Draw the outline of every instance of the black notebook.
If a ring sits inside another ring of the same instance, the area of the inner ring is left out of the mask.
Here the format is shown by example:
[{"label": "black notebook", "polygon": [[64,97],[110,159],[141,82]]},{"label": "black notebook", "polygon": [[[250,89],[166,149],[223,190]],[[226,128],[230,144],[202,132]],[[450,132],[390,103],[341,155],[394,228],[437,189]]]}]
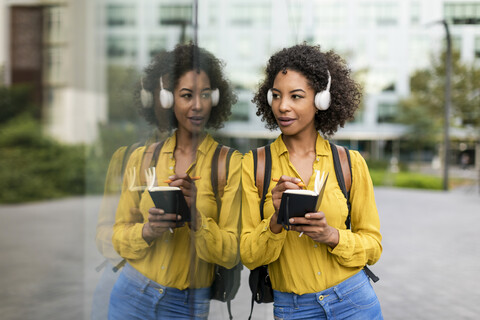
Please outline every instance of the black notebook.
[{"label": "black notebook", "polygon": [[304,217],[306,213],[319,211],[325,189],[326,184],[328,177],[328,172],[322,174],[318,171],[316,171],[315,180],[315,191],[309,190],[290,189],[283,192],[277,222],[279,224],[290,226],[289,219],[293,217]]},{"label": "black notebook", "polygon": [[190,211],[183,194],[180,188],[176,187],[164,186],[149,188],[149,192],[154,203],[156,208],[163,209],[165,213],[175,213],[183,217],[178,222],[190,222],[191,218]]}]

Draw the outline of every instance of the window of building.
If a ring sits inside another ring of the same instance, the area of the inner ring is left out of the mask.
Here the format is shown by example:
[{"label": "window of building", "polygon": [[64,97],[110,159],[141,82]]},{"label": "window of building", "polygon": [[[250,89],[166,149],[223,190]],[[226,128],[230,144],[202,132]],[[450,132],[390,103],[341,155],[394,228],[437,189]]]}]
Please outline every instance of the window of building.
[{"label": "window of building", "polygon": [[186,3],[184,4],[164,4],[160,5],[159,10],[159,22],[161,25],[184,24],[190,24],[193,19],[193,8],[191,3]]},{"label": "window of building", "polygon": [[114,4],[116,5],[107,5],[107,22],[108,26],[130,26],[135,25],[135,17],[136,13],[134,5],[120,5]]},{"label": "window of building", "polygon": [[156,37],[151,37],[148,42],[149,54],[150,58],[152,58],[162,51],[166,50],[167,46],[167,40],[166,36],[154,36]]},{"label": "window of building", "polygon": [[359,16],[360,20],[359,25],[363,27],[373,26],[371,25],[375,23],[378,26],[392,26],[398,24],[398,3],[394,2],[372,2],[359,2]]},{"label": "window of building", "polygon": [[418,25],[420,22],[420,14],[421,10],[420,9],[420,5],[419,1],[411,1],[410,6],[410,23],[413,25]]},{"label": "window of building", "polygon": [[378,105],[378,123],[390,123],[395,122],[398,106],[396,103],[388,102],[380,102]]},{"label": "window of building", "polygon": [[444,15],[446,20],[451,24],[458,24],[462,25],[469,24],[480,24],[480,3],[476,2],[469,2],[461,3],[455,2],[457,3],[444,3]]},{"label": "window of building", "polygon": [[316,21],[321,21],[322,28],[329,27],[340,27],[344,25],[347,21],[347,15],[346,4],[341,1],[321,1],[316,4],[314,11]]},{"label": "window of building", "polygon": [[233,8],[229,11],[231,14],[231,21],[232,25],[239,26],[269,26],[271,17],[270,12],[270,4],[243,3],[239,3],[231,6]]},{"label": "window of building", "polygon": [[232,107],[231,111],[232,111],[229,121],[248,121],[249,119],[249,114],[250,102],[247,100],[239,99],[237,103]]},{"label": "window of building", "polygon": [[52,43],[53,42],[62,42],[66,40],[65,27],[65,20],[66,8],[63,6],[47,6],[44,10],[44,29],[45,27],[44,35],[46,42]]},{"label": "window of building", "polygon": [[375,5],[376,23],[379,26],[381,26],[396,25],[398,20],[397,13],[399,12],[397,3],[390,2],[387,2],[383,3],[379,3]]},{"label": "window of building", "polygon": [[66,83],[66,76],[67,72],[65,69],[66,65],[64,64],[65,50],[63,46],[53,46],[45,49],[44,54],[44,70],[43,79],[44,83],[51,85],[60,85]]},{"label": "window of building", "polygon": [[112,59],[125,58],[132,58],[136,57],[137,53],[136,42],[134,36],[109,36],[107,42],[108,57]]}]

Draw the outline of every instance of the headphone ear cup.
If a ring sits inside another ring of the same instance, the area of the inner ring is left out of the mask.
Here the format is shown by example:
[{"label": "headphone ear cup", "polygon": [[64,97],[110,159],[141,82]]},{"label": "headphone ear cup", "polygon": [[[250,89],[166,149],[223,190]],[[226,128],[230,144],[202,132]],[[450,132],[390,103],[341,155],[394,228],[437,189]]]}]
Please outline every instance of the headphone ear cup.
[{"label": "headphone ear cup", "polygon": [[267,93],[267,101],[269,106],[272,106],[273,98],[273,94],[271,89],[269,89]]},{"label": "headphone ear cup", "polygon": [[214,107],[218,105],[220,97],[219,88],[215,89],[211,92],[211,97],[212,107]]},{"label": "headphone ear cup", "polygon": [[319,110],[325,111],[326,110],[329,108],[331,99],[331,96],[329,91],[321,91],[323,92],[318,92],[315,97],[315,107]]},{"label": "headphone ear cup", "polygon": [[150,92],[142,88],[141,90],[140,97],[141,103],[143,107],[144,108],[148,108],[152,107],[153,103],[153,94]]},{"label": "headphone ear cup", "polygon": [[160,92],[159,97],[161,106],[165,109],[168,109],[172,107],[173,106],[174,98],[172,92],[169,91],[165,89],[161,89]]}]

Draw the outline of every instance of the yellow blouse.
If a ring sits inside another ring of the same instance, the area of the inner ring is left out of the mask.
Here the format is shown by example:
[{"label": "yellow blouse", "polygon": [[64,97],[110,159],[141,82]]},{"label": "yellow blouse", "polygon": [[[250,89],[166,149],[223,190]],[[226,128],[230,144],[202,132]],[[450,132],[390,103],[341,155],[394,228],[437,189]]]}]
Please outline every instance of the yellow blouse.
[{"label": "yellow blouse", "polygon": [[[316,159],[313,165],[313,170],[328,171],[329,177],[320,210],[325,213],[328,223],[339,230],[339,244],[333,249],[304,235],[300,238],[298,232],[283,230],[277,234],[272,233],[269,227],[271,217],[274,213],[271,191],[276,183],[270,183],[269,190],[264,205],[264,220],[261,220],[259,208],[260,199],[256,188],[253,158],[252,152],[245,154],[242,164],[242,228],[240,244],[240,252],[242,261],[249,269],[268,264],[273,288],[278,291],[301,294],[318,292],[338,284],[356,273],[366,264],[374,264],[380,257],[382,249],[379,219],[374,197],[373,187],[366,163],[358,152],[350,151],[352,167],[351,206],[351,230],[346,230],[345,222],[348,212],[346,200],[337,182],[329,143],[318,134],[316,144]],[[271,145],[272,165],[271,178],[278,178],[282,175],[301,178],[289,159],[289,153],[280,135]],[[310,180],[306,188],[313,191],[315,178]]]},{"label": "yellow blouse", "polygon": [[[209,287],[213,280],[213,263],[229,268],[239,263],[238,244],[241,194],[240,187],[242,155],[236,150],[232,155],[229,166],[227,183],[221,200],[222,204],[220,213],[218,218],[216,199],[211,187],[211,161],[218,143],[208,134],[198,148],[195,161],[186,172],[191,176],[198,176],[202,178],[196,181],[197,195],[196,199],[197,211],[201,221],[199,229],[194,233],[187,225],[174,229],[174,233],[167,232],[149,244],[142,238],[142,229],[148,218],[148,209],[155,206],[148,192],[131,191],[125,187],[123,189],[116,215],[116,220],[112,239],[115,250],[131,264],[140,273],[159,284],[180,289]],[[164,181],[169,176],[174,174],[175,164],[174,152],[176,144],[176,133],[166,140],[160,153],[156,167],[158,186],[167,185]],[[140,147],[132,153],[126,168],[126,173],[134,166],[139,173],[145,147]],[[140,208],[141,215],[132,213],[131,208]],[[128,183],[126,174],[124,181],[124,186]],[[137,173],[137,185],[139,180]]]}]

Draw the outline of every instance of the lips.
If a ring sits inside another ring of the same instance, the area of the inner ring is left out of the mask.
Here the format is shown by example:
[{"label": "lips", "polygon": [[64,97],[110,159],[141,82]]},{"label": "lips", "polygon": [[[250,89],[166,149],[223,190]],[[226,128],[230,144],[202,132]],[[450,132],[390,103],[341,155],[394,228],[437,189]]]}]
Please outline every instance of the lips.
[{"label": "lips", "polygon": [[190,116],[192,117],[188,117],[189,121],[194,125],[202,125],[204,121],[204,117],[200,116]]},{"label": "lips", "polygon": [[280,126],[288,126],[292,124],[295,120],[294,118],[286,117],[278,117],[277,120]]}]

